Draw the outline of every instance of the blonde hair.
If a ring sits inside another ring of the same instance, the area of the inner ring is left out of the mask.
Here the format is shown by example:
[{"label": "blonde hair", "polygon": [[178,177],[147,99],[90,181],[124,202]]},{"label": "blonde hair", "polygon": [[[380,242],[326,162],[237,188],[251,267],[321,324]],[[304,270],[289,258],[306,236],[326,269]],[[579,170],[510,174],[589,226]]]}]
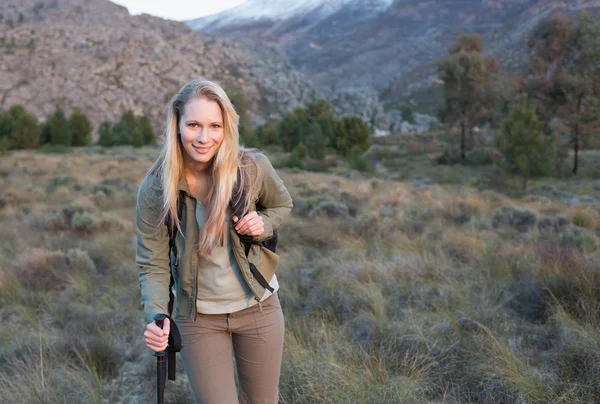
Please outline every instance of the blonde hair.
[{"label": "blonde hair", "polygon": [[[230,201],[239,175],[239,188],[246,191],[236,193],[235,207],[243,203],[243,216],[247,213],[252,202],[258,199],[259,185],[263,174],[253,155],[259,151],[252,148],[245,148],[239,145],[239,116],[223,88],[216,83],[202,78],[197,78],[187,83],[171,98],[166,107],[166,122],[162,149],[156,161],[150,169],[147,175],[154,175],[158,177],[162,186],[162,211],[160,217],[160,224],[170,215],[173,219],[171,223],[181,232],[180,221],[177,210],[178,186],[180,180],[185,177],[183,162],[183,149],[177,129],[186,104],[195,97],[201,97],[217,102],[223,115],[224,139],[209,168],[212,185],[209,190],[205,208],[206,216],[199,238],[198,251],[203,254],[209,254],[217,241],[222,246],[225,242],[227,223],[227,207]],[[241,194],[245,194],[246,200],[240,201]]]}]

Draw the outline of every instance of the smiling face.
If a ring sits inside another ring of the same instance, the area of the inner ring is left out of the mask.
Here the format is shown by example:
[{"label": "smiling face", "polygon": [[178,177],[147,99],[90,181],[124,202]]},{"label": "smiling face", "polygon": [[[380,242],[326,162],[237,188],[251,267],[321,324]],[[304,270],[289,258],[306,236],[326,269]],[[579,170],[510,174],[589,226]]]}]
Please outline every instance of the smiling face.
[{"label": "smiling face", "polygon": [[217,153],[223,141],[225,135],[223,117],[221,110],[217,102],[203,97],[195,97],[185,104],[182,116],[181,116],[178,129],[180,138],[184,151],[183,155],[184,163],[188,169],[198,172],[203,171],[209,166],[212,159]]}]

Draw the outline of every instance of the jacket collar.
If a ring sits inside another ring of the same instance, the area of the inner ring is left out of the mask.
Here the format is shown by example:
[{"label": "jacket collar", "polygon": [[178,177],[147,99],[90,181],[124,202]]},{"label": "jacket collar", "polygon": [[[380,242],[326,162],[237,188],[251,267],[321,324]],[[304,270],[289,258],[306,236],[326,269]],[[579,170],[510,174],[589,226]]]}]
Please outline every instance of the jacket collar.
[{"label": "jacket collar", "polygon": [[188,196],[193,197],[189,188],[186,177],[185,175],[181,175],[178,185],[178,191],[185,191]]}]

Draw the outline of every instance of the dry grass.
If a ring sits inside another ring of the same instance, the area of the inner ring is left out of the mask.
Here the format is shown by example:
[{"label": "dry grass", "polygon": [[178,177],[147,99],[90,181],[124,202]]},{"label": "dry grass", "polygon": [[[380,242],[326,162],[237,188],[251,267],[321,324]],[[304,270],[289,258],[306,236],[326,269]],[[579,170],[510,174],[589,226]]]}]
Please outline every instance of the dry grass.
[{"label": "dry grass", "polygon": [[[387,165],[404,167],[400,182],[387,179],[278,170],[295,200],[295,212],[280,230],[280,285],[287,330],[280,389],[282,403],[331,403],[596,402],[600,400],[600,322],[597,315],[600,304],[600,205],[567,200],[564,193],[585,195],[599,185],[598,178],[554,180],[549,191],[546,180],[532,181],[532,189],[542,189],[525,196],[502,192],[502,180],[486,188],[492,168],[433,166],[430,153],[440,145],[426,137],[393,144],[404,155],[387,154]],[[0,331],[0,396],[12,402],[82,402],[148,402],[154,399],[154,359],[143,345],[143,328],[136,269],[134,212],[136,188],[156,155],[156,149],[115,148],[109,152],[85,147],[67,155],[15,152],[0,159],[0,225],[0,312],[5,322]],[[192,403],[182,366],[177,384],[169,382],[167,402]],[[277,154],[272,161],[284,161],[286,156]]]}]

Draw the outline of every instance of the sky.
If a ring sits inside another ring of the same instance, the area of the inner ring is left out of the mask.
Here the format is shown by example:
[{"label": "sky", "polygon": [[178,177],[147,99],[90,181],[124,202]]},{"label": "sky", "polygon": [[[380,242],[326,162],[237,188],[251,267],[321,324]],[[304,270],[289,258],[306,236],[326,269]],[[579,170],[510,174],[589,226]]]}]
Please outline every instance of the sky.
[{"label": "sky", "polygon": [[235,6],[245,2],[247,0],[192,0],[194,1],[186,0],[110,0],[114,3],[122,5],[126,7],[131,15],[145,13],[168,19],[181,21],[193,19],[216,13]]}]

